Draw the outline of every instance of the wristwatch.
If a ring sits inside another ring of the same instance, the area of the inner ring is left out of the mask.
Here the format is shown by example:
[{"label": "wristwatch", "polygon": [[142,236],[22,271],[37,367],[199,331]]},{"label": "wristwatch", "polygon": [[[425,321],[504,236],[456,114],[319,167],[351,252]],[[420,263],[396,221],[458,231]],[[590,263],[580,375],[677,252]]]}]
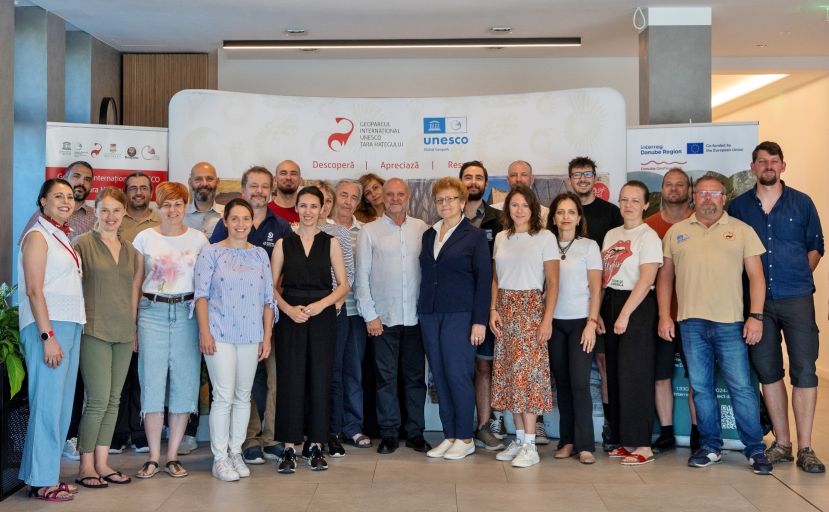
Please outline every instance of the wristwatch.
[{"label": "wristwatch", "polygon": [[762,313],[749,313],[749,317],[750,317],[762,322],[764,319],[764,317]]},{"label": "wristwatch", "polygon": [[54,332],[51,330],[47,332],[41,332],[40,335],[40,339],[44,342],[48,340],[54,336]]}]

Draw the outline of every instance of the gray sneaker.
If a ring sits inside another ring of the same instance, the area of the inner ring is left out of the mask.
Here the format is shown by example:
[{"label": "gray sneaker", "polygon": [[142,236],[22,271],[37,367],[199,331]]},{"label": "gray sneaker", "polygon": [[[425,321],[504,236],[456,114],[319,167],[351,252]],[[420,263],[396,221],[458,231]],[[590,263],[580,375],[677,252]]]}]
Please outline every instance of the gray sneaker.
[{"label": "gray sneaker", "polygon": [[199,447],[196,439],[194,436],[184,435],[177,451],[177,455],[188,455]]},{"label": "gray sneaker", "polygon": [[476,446],[483,448],[489,451],[497,451],[505,448],[505,444],[492,433],[490,429],[489,422],[488,422],[478,429],[475,436],[475,442]]},{"label": "gray sneaker", "polygon": [[536,436],[535,444],[540,445],[547,445],[551,443],[551,439],[547,435],[546,430],[542,416],[538,416],[536,426],[535,432]]},{"label": "gray sneaker", "polygon": [[775,441],[765,452],[766,456],[771,463],[775,465],[784,462],[792,462],[794,459],[792,452],[792,446],[785,446],[781,445]]},{"label": "gray sneaker", "polygon": [[814,451],[809,447],[805,447],[798,450],[797,455],[797,466],[807,473],[825,473],[825,466],[817,457]]}]

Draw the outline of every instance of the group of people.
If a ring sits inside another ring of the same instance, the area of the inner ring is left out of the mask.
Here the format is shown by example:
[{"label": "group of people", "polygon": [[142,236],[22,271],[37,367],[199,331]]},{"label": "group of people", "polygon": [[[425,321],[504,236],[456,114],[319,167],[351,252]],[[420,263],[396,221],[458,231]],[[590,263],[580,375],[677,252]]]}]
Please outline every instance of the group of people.
[{"label": "group of people", "polygon": [[[570,189],[544,207],[535,196],[531,164],[518,160],[508,167],[509,190],[503,203],[488,205],[483,200],[489,175],[481,161],[465,162],[457,176],[437,179],[430,193],[440,219],[431,226],[408,214],[409,189],[404,179],[367,176],[303,187],[300,166],[287,159],[274,172],[255,165],[241,175],[241,196],[221,205],[214,200],[219,180],[214,166],[202,161],[192,168],[188,185],[166,181],[156,186],[141,172],[128,176],[122,189],[100,189],[93,210],[85,204],[94,171],[87,162],[70,164],[63,179],[47,179],[38,194],[37,209],[20,240],[20,323],[29,380],[31,416],[20,473],[34,499],[70,501],[81,487],[97,488],[130,483],[130,477],[108,465],[108,454],[127,439],[112,440],[118,429],[136,438],[135,415],[146,440],[148,459],[134,477],[151,478],[162,469],[174,478],[189,474],[178,456],[198,404],[202,359],[209,373],[212,397],[209,425],[214,477],[227,482],[250,476],[249,465],[276,459],[278,473],[295,473],[299,451],[313,471],[329,468],[325,456],[344,457],[343,442],[362,449],[373,446],[364,429],[362,366],[368,338],[373,340],[379,454],[397,451],[402,431],[406,446],[434,458],[463,459],[482,446],[517,468],[538,464],[537,435],[544,435],[540,416],[552,410],[554,388],[560,413],[560,439],[553,458],[595,463],[590,375],[594,357],[601,372],[605,414],[604,449],[624,466],[650,463],[656,452],[675,447],[670,386],[675,350],[683,357],[692,388],[692,454],[687,464],[699,468],[721,461],[722,439],[714,376],[718,366],[729,390],[744,452],[756,474],[770,474],[774,464],[793,460],[782,355],[782,329],[789,355],[798,446],[797,465],[807,472],[825,471],[809,444],[816,400],[817,328],[814,319],[812,272],[823,253],[823,236],[813,201],[780,181],[786,166],[779,145],[764,141],[753,151],[751,168],[758,184],[726,207],[726,186],[713,174],[692,181],[680,168],[664,174],[661,211],[645,219],[651,193],[642,182],[630,181],[621,188],[618,207],[595,196],[596,164],[588,157],[573,158],[568,167]],[[59,482],[60,456],[74,409],[83,409],[78,428],[79,470],[75,485]],[[423,438],[427,362],[435,385],[444,439],[434,448]],[[775,431],[776,443],[765,448],[751,369],[758,374]],[[512,413],[516,436],[507,446],[494,411]],[[163,466],[160,440],[166,424],[169,437]],[[660,421],[661,436],[651,441],[655,413]],[[154,189],[157,210],[148,206]]]}]

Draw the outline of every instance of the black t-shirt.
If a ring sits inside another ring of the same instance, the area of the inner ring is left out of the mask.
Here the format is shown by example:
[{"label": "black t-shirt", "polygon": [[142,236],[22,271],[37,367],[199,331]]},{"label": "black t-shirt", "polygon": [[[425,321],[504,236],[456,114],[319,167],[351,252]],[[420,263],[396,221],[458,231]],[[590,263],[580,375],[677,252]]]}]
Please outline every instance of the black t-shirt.
[{"label": "black t-shirt", "polygon": [[616,205],[599,198],[595,198],[594,201],[587,205],[583,205],[585,216],[587,220],[588,238],[597,242],[602,247],[604,238],[607,232],[611,229],[623,225],[623,220],[619,209]]}]

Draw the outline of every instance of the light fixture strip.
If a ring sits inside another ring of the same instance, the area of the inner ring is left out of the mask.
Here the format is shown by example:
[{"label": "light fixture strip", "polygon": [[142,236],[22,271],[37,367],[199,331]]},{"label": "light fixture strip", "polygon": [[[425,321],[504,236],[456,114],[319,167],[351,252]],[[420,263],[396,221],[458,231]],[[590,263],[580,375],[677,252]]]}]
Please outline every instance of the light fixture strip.
[{"label": "light fixture strip", "polygon": [[223,49],[229,50],[238,49],[252,50],[309,49],[418,49],[441,48],[489,48],[493,47],[514,48],[565,47],[576,47],[581,46],[581,37],[559,37],[557,38],[487,38],[465,39],[399,39],[377,40],[310,40],[306,41],[260,40],[227,40],[223,42]]}]

